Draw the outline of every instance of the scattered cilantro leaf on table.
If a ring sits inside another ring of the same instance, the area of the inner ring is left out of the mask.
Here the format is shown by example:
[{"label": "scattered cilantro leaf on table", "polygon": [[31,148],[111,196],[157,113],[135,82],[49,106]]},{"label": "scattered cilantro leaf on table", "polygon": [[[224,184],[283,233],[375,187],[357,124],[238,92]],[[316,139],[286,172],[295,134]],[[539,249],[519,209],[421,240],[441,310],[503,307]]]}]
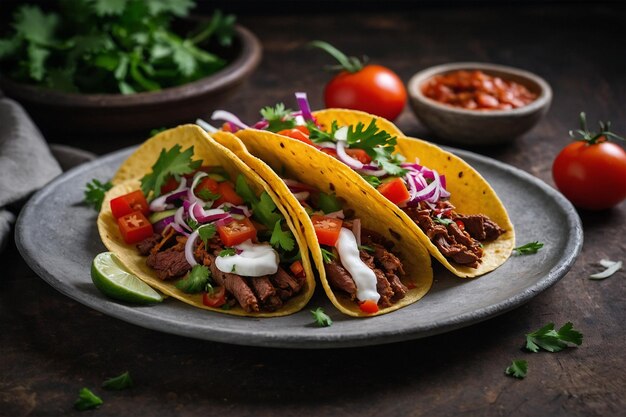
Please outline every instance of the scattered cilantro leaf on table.
[{"label": "scattered cilantro leaf on table", "polygon": [[193,145],[181,153],[181,146],[177,144],[167,151],[162,149],[159,157],[152,168],[152,172],[141,178],[141,190],[147,198],[152,194],[152,198],[158,197],[161,193],[161,188],[169,177],[172,176],[179,182],[181,174],[182,175],[191,173],[202,165],[202,160],[191,161],[194,152]]},{"label": "scattered cilantro leaf on table", "polygon": [[91,409],[96,408],[103,404],[103,400],[92,392],[92,391],[85,387],[80,390],[78,398],[74,404],[74,408],[81,411],[87,410]]},{"label": "scattered cilantro leaf on table", "polygon": [[187,277],[176,282],[175,286],[177,288],[185,293],[191,294],[200,292],[204,290],[206,286],[209,281],[210,271],[206,266],[197,264],[191,270]]},{"label": "scattered cilantro leaf on table", "polygon": [[524,255],[535,254],[542,248],[543,248],[544,244],[538,241],[533,241],[535,242],[530,242],[521,246],[516,247],[512,250],[516,252],[520,255]]},{"label": "scattered cilantro leaf on table", "polygon": [[580,332],[574,329],[572,323],[568,322],[557,331],[554,330],[555,326],[554,323],[550,323],[536,331],[526,335],[526,349],[536,353],[541,349],[551,352],[557,352],[563,350],[569,343],[577,345],[582,345],[583,336]]},{"label": "scattered cilantro leaf on table", "polygon": [[103,183],[96,179],[92,179],[92,181],[86,184],[86,188],[84,192],[84,203],[99,211],[101,208],[105,195],[105,193],[113,187],[113,184],[109,181]]},{"label": "scattered cilantro leaf on table", "polygon": [[315,310],[309,310],[312,314],[316,324],[321,327],[326,327],[331,326],[333,322],[331,318],[326,314],[324,312],[323,308],[319,307]]},{"label": "scattered cilantro leaf on table", "polygon": [[129,372],[127,371],[116,377],[109,378],[102,383],[102,387],[108,390],[122,390],[133,387],[133,382]]},{"label": "scattered cilantro leaf on table", "polygon": [[526,377],[528,369],[528,365],[526,360],[513,360],[511,365],[505,369],[505,374],[520,379],[522,379]]}]

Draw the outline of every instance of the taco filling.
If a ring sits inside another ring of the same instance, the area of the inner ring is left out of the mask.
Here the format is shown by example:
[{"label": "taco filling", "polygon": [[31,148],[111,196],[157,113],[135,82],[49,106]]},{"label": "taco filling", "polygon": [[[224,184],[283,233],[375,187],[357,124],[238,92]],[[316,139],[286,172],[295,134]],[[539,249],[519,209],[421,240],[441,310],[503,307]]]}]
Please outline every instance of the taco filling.
[{"label": "taco filling", "polygon": [[[367,126],[360,122],[355,125],[340,126],[334,120],[328,127],[318,124],[310,109],[305,93],[296,93],[300,111],[292,111],[281,104],[265,108],[260,112],[264,119],[249,127],[231,113],[220,111],[214,113],[213,119],[223,120],[222,130],[233,132],[250,127],[274,132],[306,143],[335,158],[352,169],[390,201],[406,213],[446,258],[458,264],[471,268],[479,268],[483,258],[483,243],[494,241],[506,231],[484,214],[466,215],[457,212],[449,200],[451,193],[446,190],[446,176],[419,164],[419,160],[410,162],[402,155],[396,152],[397,138],[379,128],[373,118]],[[217,130],[205,122],[198,121],[200,126],[210,131]]]},{"label": "taco filling", "polygon": [[[136,244],[137,252],[146,257],[145,262],[161,280],[175,280],[175,287],[187,294],[202,293],[203,304],[215,308],[229,309],[238,305],[247,313],[277,311],[289,300],[301,292],[306,282],[305,272],[300,259],[300,252],[283,216],[270,196],[265,191],[257,197],[241,174],[233,182],[220,166],[202,166],[202,161],[192,161],[193,146],[181,153],[178,145],[167,151],[163,150],[151,173],[141,178],[141,190],[112,199],[111,206],[126,244]],[[184,156],[177,158],[179,174],[164,176],[158,168],[166,163],[164,158],[174,153]],[[115,210],[119,207],[128,207],[125,211]]]},{"label": "taco filling", "polygon": [[327,280],[333,289],[358,304],[361,310],[367,313],[377,312],[381,308],[387,308],[404,298],[409,288],[400,280],[406,275],[402,262],[392,251],[394,244],[375,231],[369,230],[361,226],[361,219],[355,218],[353,210],[349,209],[344,210],[342,201],[334,195],[321,192],[314,187],[289,179],[283,179],[288,188],[300,203],[309,216],[321,250]]}]

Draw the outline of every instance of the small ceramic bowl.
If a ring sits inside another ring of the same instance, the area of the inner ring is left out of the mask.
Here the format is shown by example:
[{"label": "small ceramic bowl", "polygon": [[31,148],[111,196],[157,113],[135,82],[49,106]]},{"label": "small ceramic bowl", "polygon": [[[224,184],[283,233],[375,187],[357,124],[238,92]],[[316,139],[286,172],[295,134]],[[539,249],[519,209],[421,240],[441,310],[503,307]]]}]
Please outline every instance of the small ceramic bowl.
[{"label": "small ceramic bowl", "polygon": [[0,87],[8,97],[13,98],[25,107],[29,114],[45,134],[50,133],[65,137],[80,135],[86,137],[143,132],[156,128],[171,127],[184,122],[192,122],[199,117],[204,117],[235,92],[252,73],[261,60],[262,50],[260,42],[253,33],[237,24],[232,47],[224,49],[224,56],[229,62],[227,66],[214,74],[190,83],[153,92],[142,92],[130,95],[114,94],[79,94],[62,92],[14,82],[5,77],[0,77]]},{"label": "small ceramic bowl", "polygon": [[[462,62],[441,65],[428,68],[417,73],[411,78],[408,84],[411,106],[418,119],[440,138],[452,142],[465,145],[478,145],[497,144],[509,142],[531,129],[548,110],[552,99],[552,90],[546,81],[540,77],[529,72],[505,66],[485,63]],[[455,107],[438,102],[425,96],[422,92],[422,87],[425,82],[435,75],[450,73],[458,70],[480,70],[488,75],[497,76],[507,81],[513,81],[521,84],[537,95],[536,99],[525,106],[509,110],[471,110]]]}]

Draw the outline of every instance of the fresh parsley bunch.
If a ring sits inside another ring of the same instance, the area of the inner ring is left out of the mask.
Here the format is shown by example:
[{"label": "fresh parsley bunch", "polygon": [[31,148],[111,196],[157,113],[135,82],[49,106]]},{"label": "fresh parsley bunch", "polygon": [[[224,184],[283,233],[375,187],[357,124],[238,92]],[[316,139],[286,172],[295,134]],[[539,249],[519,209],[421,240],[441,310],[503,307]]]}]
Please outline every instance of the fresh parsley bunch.
[{"label": "fresh parsley bunch", "polygon": [[214,38],[221,46],[230,46],[233,37],[235,17],[216,11],[211,19],[190,33],[182,35],[173,31],[171,25],[174,19],[186,17],[195,5],[194,0],[59,0],[56,10],[47,12],[35,5],[21,5],[14,13],[10,31],[0,38],[0,72],[16,81],[68,92],[93,93],[131,93],[158,90],[187,83],[212,74],[227,64],[223,59],[202,47]]}]

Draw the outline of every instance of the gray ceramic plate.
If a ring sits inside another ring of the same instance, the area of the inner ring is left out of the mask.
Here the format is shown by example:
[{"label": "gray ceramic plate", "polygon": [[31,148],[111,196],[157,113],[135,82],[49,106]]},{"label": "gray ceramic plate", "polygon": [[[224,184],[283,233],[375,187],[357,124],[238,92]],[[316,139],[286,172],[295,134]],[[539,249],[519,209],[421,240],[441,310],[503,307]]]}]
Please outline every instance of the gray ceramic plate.
[{"label": "gray ceramic plate", "polygon": [[[373,345],[423,337],[452,330],[485,320],[521,305],[562,278],[571,267],[582,246],[582,231],[579,218],[571,205],[561,194],[527,173],[488,158],[464,151],[452,150],[478,170],[493,186],[507,208],[515,226],[518,244],[540,239],[546,245],[538,254],[530,256],[513,256],[497,270],[477,279],[459,279],[435,265],[435,281],[432,289],[422,300],[391,314],[367,319],[355,319],[343,316],[328,302],[322,292],[316,293],[307,309],[287,317],[264,319],[241,318],[204,311],[170,298],[156,306],[132,306],[107,299],[93,286],[90,276],[90,265],[95,255],[105,250],[96,229],[96,212],[81,203],[85,184],[94,178],[104,180],[110,178],[120,164],[133,150],[128,148],[78,167],[57,178],[32,198],[23,209],[16,225],[16,241],[20,252],[34,271],[60,292],[98,311],[137,325],[169,333],[214,341],[247,345],[293,348],[324,348]],[[320,328],[314,325],[309,309],[322,306],[334,321],[332,327]]]}]

